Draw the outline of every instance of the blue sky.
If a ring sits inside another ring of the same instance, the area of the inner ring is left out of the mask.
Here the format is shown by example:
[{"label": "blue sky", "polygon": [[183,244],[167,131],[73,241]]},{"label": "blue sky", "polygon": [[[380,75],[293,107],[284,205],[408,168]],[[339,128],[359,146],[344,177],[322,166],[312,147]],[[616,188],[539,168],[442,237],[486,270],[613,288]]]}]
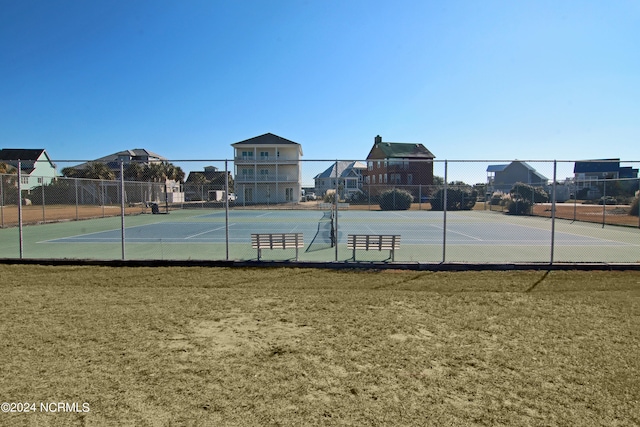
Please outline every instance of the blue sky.
[{"label": "blue sky", "polygon": [[269,132],[303,144],[304,159],[365,159],[378,133],[387,142],[421,142],[441,160],[619,158],[630,161],[640,160],[640,2],[635,0],[593,1],[480,1],[266,0],[206,1],[0,0],[0,148],[45,148],[53,159],[91,160],[124,149],[145,148],[170,159],[225,159],[234,156],[230,144]]}]

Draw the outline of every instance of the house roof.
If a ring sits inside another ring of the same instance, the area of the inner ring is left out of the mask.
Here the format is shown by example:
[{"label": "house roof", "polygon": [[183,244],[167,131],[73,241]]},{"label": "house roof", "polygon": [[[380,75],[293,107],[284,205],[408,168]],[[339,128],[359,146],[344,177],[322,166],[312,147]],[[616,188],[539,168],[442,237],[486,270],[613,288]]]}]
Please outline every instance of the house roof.
[{"label": "house roof", "polygon": [[270,145],[277,145],[290,144],[301,145],[297,143],[281,137],[271,133],[267,133],[262,135],[258,136],[245,140],[230,145],[233,146],[242,144],[251,145],[261,144]]},{"label": "house roof", "polygon": [[339,161],[333,163],[330,167],[321,173],[315,176],[314,179],[329,178],[336,178],[336,167],[337,171],[338,177],[346,177],[350,175],[355,169],[366,169],[367,167],[364,163],[355,161]]},{"label": "house roof", "polygon": [[168,159],[158,154],[145,149],[136,148],[138,149],[124,150],[99,158],[92,161],[80,164],[72,167],[78,169],[83,169],[94,163],[103,163],[113,169],[119,168],[119,159],[123,157],[128,158],[131,162],[136,163],[145,164],[150,163],[167,162]]},{"label": "house roof", "polygon": [[619,163],[620,159],[601,159],[597,160],[578,161],[574,163],[574,173],[597,173],[618,172],[620,168]]},{"label": "house roof", "polygon": [[17,167],[18,161],[19,159],[21,163],[21,169],[30,174],[35,168],[35,164],[43,154],[48,162],[55,168],[55,163],[52,163],[45,149],[0,149],[0,161],[11,165],[12,166]]},{"label": "house roof", "polygon": [[43,149],[0,149],[0,161],[15,161],[19,160],[30,161],[28,160],[35,161],[39,159],[39,158],[45,150]]},{"label": "house roof", "polygon": [[499,165],[490,165],[488,166],[486,171],[489,172],[500,172],[504,170],[507,166],[510,166],[507,164],[503,164]]},{"label": "house roof", "polygon": [[212,181],[217,179],[224,178],[225,171],[220,171],[215,168],[209,170],[207,169],[203,171],[194,171],[190,172],[185,182],[190,182],[194,180],[196,176],[202,176],[208,181]]},{"label": "house roof", "polygon": [[120,151],[101,158],[95,160],[94,162],[98,162],[107,163],[117,161],[122,157],[128,157],[133,160],[143,160],[144,162],[151,161],[159,161],[157,162],[167,161],[167,159],[153,152],[149,151],[145,149],[138,149],[126,150]]},{"label": "house roof", "polygon": [[373,152],[377,150],[382,152],[385,158],[413,158],[434,159],[435,157],[422,143],[408,143],[386,142],[376,142],[374,145],[367,158],[378,158],[378,155],[372,156]]}]

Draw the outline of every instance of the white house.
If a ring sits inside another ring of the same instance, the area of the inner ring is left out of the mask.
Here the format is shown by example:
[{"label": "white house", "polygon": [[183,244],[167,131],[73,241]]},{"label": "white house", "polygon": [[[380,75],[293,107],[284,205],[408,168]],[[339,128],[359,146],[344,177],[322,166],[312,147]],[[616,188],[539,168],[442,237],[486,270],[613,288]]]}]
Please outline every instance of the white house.
[{"label": "white house", "polygon": [[314,177],[315,185],[315,192],[320,196],[324,196],[328,190],[334,190],[338,189],[341,198],[347,200],[353,195],[362,191],[363,173],[367,168],[366,163],[355,161],[336,161],[329,168]]},{"label": "white house", "polygon": [[270,133],[231,144],[234,149],[234,182],[236,194],[236,204],[271,203],[299,202],[302,188],[300,162],[302,155],[302,148],[300,144]]},{"label": "white house", "polygon": [[56,176],[56,166],[51,160],[45,149],[0,149],[0,163],[5,163],[16,168],[19,160],[21,167],[21,188],[24,190],[31,190],[36,187],[50,184]]}]

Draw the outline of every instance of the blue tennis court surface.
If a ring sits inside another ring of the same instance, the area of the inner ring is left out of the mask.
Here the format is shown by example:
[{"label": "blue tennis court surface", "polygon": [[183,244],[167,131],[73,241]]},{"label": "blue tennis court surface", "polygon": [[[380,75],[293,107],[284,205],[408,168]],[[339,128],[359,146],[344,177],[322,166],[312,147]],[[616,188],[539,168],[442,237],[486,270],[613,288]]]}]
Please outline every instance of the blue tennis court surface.
[{"label": "blue tennis court surface", "polygon": [[[551,223],[549,219],[533,217],[513,217],[482,212],[447,213],[446,245],[499,246],[549,246],[551,237]],[[408,211],[402,212],[356,211],[339,212],[336,223],[338,244],[346,244],[347,234],[396,234],[401,236],[403,245],[442,245],[444,238],[442,212]],[[330,243],[330,224],[326,213],[318,211],[245,211],[230,211],[228,225],[228,242],[233,243],[249,243],[251,233],[303,233],[306,243],[317,242]],[[125,234],[126,243],[150,243],[155,242],[188,244],[225,243],[227,239],[225,211],[181,215],[180,221],[171,221],[174,215],[145,217],[155,222],[137,225],[126,225]],[[624,247],[639,251],[638,231],[633,229],[623,230],[633,238],[621,238],[609,228],[605,234],[599,227],[590,224],[585,226],[561,224],[563,229],[556,227],[555,244],[561,246],[590,247]],[[121,241],[122,232],[120,228],[74,235],[44,241],[40,243],[113,243]]]}]

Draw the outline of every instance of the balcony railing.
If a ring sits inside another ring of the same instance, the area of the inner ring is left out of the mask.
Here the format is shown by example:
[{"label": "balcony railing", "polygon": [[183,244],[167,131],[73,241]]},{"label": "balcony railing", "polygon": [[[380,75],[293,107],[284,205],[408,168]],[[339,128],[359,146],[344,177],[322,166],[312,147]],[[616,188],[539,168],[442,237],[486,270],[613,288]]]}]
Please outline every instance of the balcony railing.
[{"label": "balcony railing", "polygon": [[272,174],[267,175],[238,175],[234,178],[236,183],[245,183],[252,182],[250,183],[259,182],[263,183],[270,182],[296,182],[300,179],[298,175],[284,175],[280,174],[278,175]]},{"label": "balcony railing", "polygon": [[239,156],[234,158],[235,163],[256,163],[260,164],[269,163],[273,164],[278,163],[289,163],[301,161],[299,157],[291,156],[282,156],[274,157],[276,156],[262,157],[258,156],[258,157]]}]

